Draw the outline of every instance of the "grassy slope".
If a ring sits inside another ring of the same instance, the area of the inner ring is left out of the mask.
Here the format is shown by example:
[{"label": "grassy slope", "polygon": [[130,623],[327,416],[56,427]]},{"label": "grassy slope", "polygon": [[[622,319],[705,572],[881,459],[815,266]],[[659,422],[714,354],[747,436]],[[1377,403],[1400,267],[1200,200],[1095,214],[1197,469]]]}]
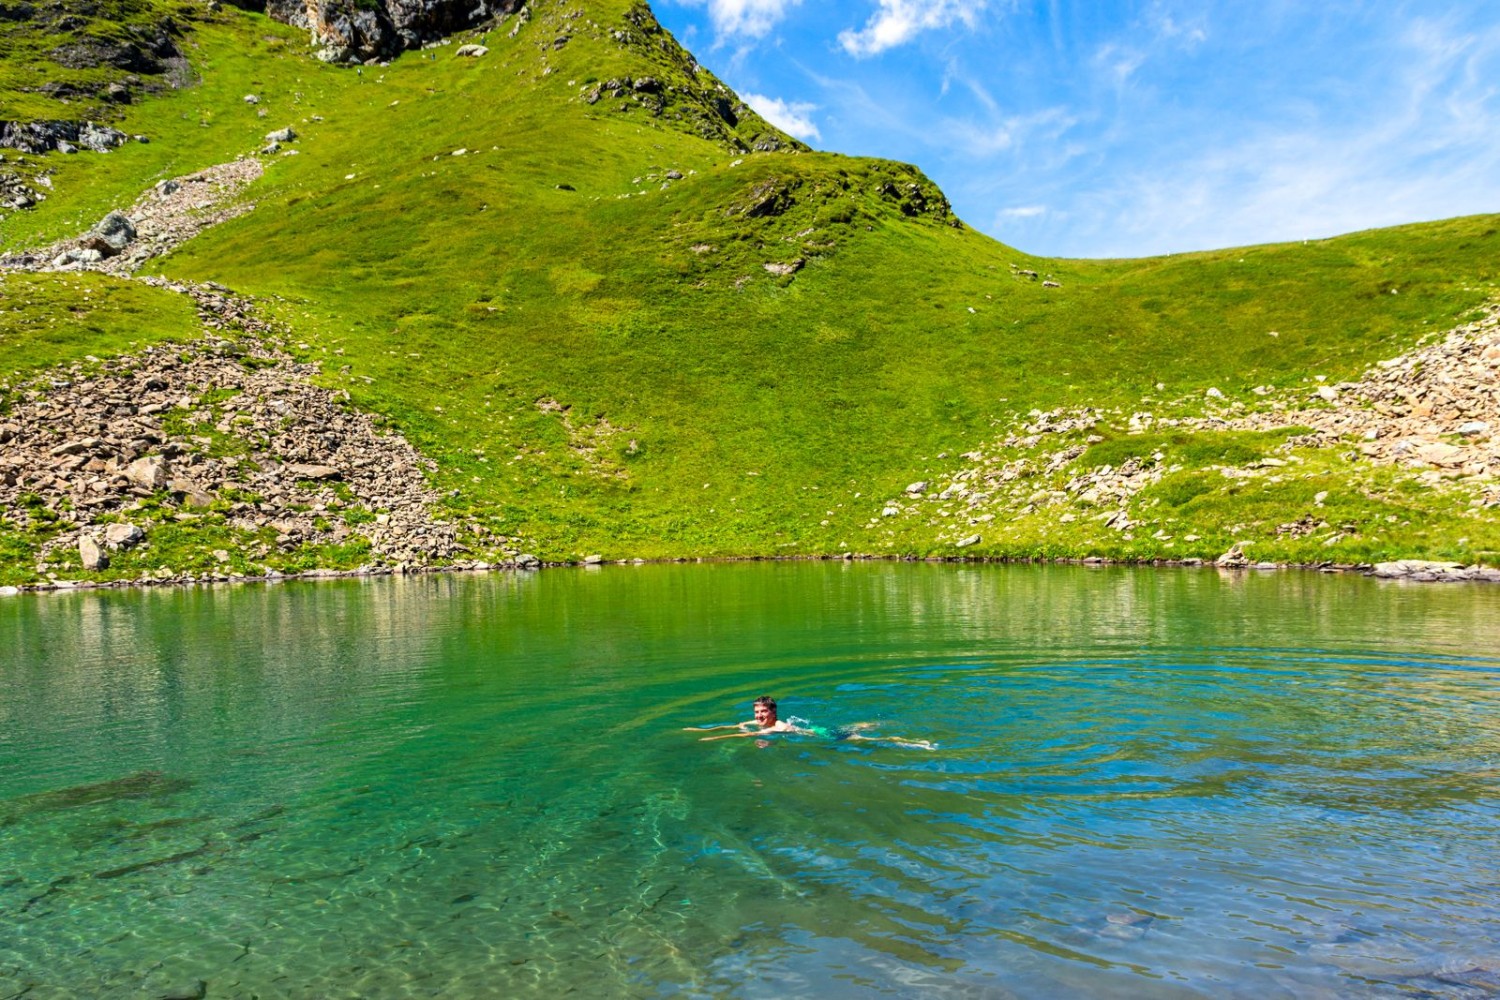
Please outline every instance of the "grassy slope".
[{"label": "grassy slope", "polygon": [[[551,47],[573,5],[544,5],[514,39],[492,31],[484,60],[408,55],[389,68],[356,74],[307,61],[281,27],[238,13],[198,32],[194,53],[204,84],[133,111],[130,127],[164,141],[119,151],[83,185],[80,163],[62,163],[57,186],[86,191],[83,210],[63,211],[57,199],[0,234],[30,243],[123,202],[155,178],[231,157],[269,128],[291,123],[302,133],[297,156],[276,158],[254,192],[259,210],[198,239],[161,269],[267,296],[317,357],[360,404],[386,413],[439,463],[455,508],[512,533],[540,538],[544,556],[720,554],[940,550],[937,530],[919,524],[879,538],[859,527],[908,481],[992,436],[994,423],[1039,406],[1136,406],[1142,396],[1198,396],[1210,384],[1236,398],[1257,384],[1290,385],[1313,373],[1346,378],[1483,301],[1500,259],[1495,217],[1463,219],[1323,241],[1133,261],[1041,261],[944,222],[940,211],[909,218],[910,185],[927,186],[909,167],[821,153],[735,154],[617,99],[587,105],[578,96],[596,82],[624,75],[681,76],[675,61],[612,41],[609,29],[633,30],[622,4],[600,0],[568,23],[569,44]],[[1187,555],[1143,540],[1131,546],[1040,522],[991,538],[976,551]],[[1243,498],[1197,500],[1205,555],[1234,535]],[[1379,552],[1450,551],[1453,531],[1441,538],[1388,537]],[[742,210],[780,190],[783,213],[750,219]],[[808,264],[791,279],[769,275],[762,264],[800,259]],[[1012,264],[1055,277],[1061,289],[1013,275]],[[251,90],[265,97],[266,119],[238,99]]]}]

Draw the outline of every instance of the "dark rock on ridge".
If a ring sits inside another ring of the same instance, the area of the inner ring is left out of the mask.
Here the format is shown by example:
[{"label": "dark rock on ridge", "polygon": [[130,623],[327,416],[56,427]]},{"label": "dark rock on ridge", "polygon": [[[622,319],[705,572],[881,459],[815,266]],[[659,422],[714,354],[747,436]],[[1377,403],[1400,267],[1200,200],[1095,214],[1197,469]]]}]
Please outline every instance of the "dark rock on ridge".
[{"label": "dark rock on ridge", "polygon": [[59,148],[63,143],[100,152],[106,152],[123,144],[128,138],[123,132],[91,121],[44,121],[26,123],[0,122],[0,148],[8,148],[31,154],[39,154]]},{"label": "dark rock on ridge", "polygon": [[231,0],[237,7],[264,12],[275,20],[307,29],[322,59],[331,62],[358,62],[386,58],[496,17],[513,14],[523,6],[525,0],[376,0],[372,3],[348,0]]}]

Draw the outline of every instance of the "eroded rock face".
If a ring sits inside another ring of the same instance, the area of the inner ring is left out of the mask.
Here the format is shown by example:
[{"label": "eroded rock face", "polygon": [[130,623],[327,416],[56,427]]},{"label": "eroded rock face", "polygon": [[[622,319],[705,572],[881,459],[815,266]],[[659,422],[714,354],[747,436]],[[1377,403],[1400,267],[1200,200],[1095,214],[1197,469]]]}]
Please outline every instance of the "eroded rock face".
[{"label": "eroded rock face", "polygon": [[492,17],[515,13],[525,0],[377,0],[373,6],[358,5],[351,0],[270,0],[235,0],[237,6],[262,10],[273,19],[308,29],[321,58],[330,62],[358,62],[384,58],[469,27]]}]

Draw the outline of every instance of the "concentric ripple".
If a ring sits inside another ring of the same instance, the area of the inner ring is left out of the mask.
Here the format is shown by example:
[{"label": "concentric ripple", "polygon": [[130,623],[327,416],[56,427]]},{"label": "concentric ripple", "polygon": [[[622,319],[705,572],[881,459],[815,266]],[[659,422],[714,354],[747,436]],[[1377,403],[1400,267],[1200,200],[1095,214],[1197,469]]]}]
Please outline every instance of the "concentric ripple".
[{"label": "concentric ripple", "polygon": [[[142,997],[203,990],[207,997],[629,996],[772,997],[1468,997],[1500,993],[1500,685],[1500,593],[1485,587],[1424,587],[1313,575],[918,565],[789,564],[630,568],[133,593],[53,594],[0,601],[0,998]],[[682,727],[739,721],[762,692],[818,725],[937,743],[937,749],[787,736],[703,742]]]}]

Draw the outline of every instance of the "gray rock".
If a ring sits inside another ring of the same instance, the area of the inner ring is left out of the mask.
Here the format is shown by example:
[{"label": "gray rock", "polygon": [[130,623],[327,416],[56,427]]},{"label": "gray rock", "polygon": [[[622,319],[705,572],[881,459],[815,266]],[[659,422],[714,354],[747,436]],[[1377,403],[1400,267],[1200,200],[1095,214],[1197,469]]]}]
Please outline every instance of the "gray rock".
[{"label": "gray rock", "polygon": [[917,481],[908,485],[905,490],[906,494],[919,494],[925,491],[929,485],[927,481]]},{"label": "gray rock", "polygon": [[978,534],[974,534],[961,539],[955,543],[956,547],[963,548],[978,544],[982,541],[982,536]]},{"label": "gray rock", "polygon": [[144,539],[145,535],[144,531],[138,526],[126,523],[117,523],[106,526],[104,540],[108,548],[117,550],[128,549],[134,546]]},{"label": "gray rock", "polygon": [[185,985],[170,989],[159,995],[158,1000],[204,1000],[207,994],[208,984],[206,980],[199,979],[190,985]]},{"label": "gray rock", "polygon": [[1454,466],[1462,463],[1465,452],[1459,447],[1441,442],[1432,442],[1421,446],[1416,449],[1414,457],[1420,461],[1437,466]]},{"label": "gray rock", "polygon": [[98,438],[90,437],[67,442],[51,449],[48,453],[54,457],[82,454],[94,450],[100,443]]},{"label": "gray rock", "polygon": [[91,572],[107,568],[109,564],[109,559],[95,539],[88,535],[84,535],[79,538],[78,548],[84,569]]},{"label": "gray rock", "polygon": [[1454,562],[1443,562],[1411,559],[1377,563],[1370,573],[1375,577],[1393,579],[1408,578],[1427,582],[1463,570],[1463,564]]},{"label": "gray rock", "polygon": [[119,211],[112,211],[87,234],[80,241],[82,248],[95,250],[107,256],[116,254],[124,250],[137,236],[135,228],[129,218]]},{"label": "gray rock", "polygon": [[301,480],[313,480],[336,479],[341,477],[341,471],[331,466],[310,464],[290,464],[286,466],[286,471],[295,478]]},{"label": "gray rock", "polygon": [[118,130],[87,121],[79,130],[77,141],[79,146],[98,152],[106,152],[123,144],[129,139],[126,134]]},{"label": "gray rock", "polygon": [[19,595],[20,591],[18,587],[6,585],[8,586],[0,586],[0,597]]},{"label": "gray rock", "polygon": [[466,44],[459,47],[455,52],[455,56],[459,57],[474,58],[480,58],[486,55],[489,50],[486,46],[475,44]]},{"label": "gray rock", "polygon": [[172,478],[167,485],[168,489],[188,506],[201,508],[210,506],[214,501],[213,496],[207,492],[195,482],[184,478]]},{"label": "gray rock", "polygon": [[285,127],[266,134],[265,139],[270,143],[284,143],[293,141],[298,137],[296,132],[290,127]]},{"label": "gray rock", "polygon": [[1224,568],[1243,568],[1249,565],[1249,561],[1243,552],[1243,543],[1236,542],[1228,550],[1215,560],[1215,565]]},{"label": "gray rock", "polygon": [[258,105],[261,99],[258,95],[252,94],[248,94],[243,97],[244,104],[253,105]]},{"label": "gray rock", "polygon": [[158,198],[165,198],[177,192],[181,187],[180,182],[174,179],[167,179],[158,182],[155,186],[155,192]]},{"label": "gray rock", "polygon": [[763,268],[768,272],[776,276],[789,276],[796,273],[803,267],[805,262],[800,259],[784,263],[767,263],[763,264]]},{"label": "gray rock", "polygon": [[1456,433],[1466,437],[1482,436],[1488,433],[1490,428],[1488,422],[1476,420],[1466,422],[1459,426]]},{"label": "gray rock", "polygon": [[133,483],[150,490],[159,490],[166,486],[170,477],[168,462],[162,455],[142,457],[130,463],[124,471],[124,475]]}]

